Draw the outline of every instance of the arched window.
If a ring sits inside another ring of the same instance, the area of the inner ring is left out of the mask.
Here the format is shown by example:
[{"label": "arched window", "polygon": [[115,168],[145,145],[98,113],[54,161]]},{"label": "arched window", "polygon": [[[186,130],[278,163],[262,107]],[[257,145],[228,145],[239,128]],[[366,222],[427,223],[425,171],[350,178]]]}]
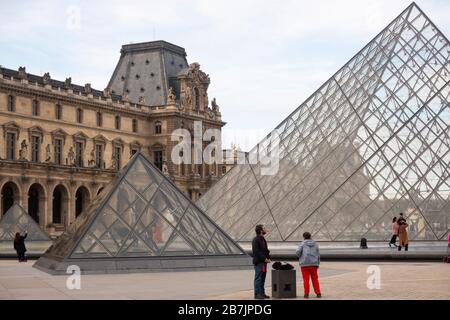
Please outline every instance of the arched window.
[{"label": "arched window", "polygon": [[97,112],[96,115],[96,123],[98,127],[101,127],[102,125],[102,114],[101,112]]},{"label": "arched window", "polygon": [[60,104],[58,102],[55,106],[55,117],[57,120],[61,120],[62,118],[62,109]]},{"label": "arched window", "polygon": [[10,181],[5,184],[1,190],[1,194],[0,192],[2,203],[1,202],[2,210],[2,215],[6,213],[11,206],[15,203],[19,203],[20,201],[20,191],[15,183]]},{"label": "arched window", "polygon": [[39,184],[38,183],[34,183],[34,184],[30,186],[28,193],[28,212],[31,217],[38,223],[39,223],[39,215],[45,212],[45,204],[46,200],[44,188]]},{"label": "arched window", "polygon": [[15,100],[13,96],[12,95],[8,95],[7,100],[7,110],[13,112],[15,108]]},{"label": "arched window", "polygon": [[162,128],[161,123],[160,121],[156,121],[155,124],[155,134],[161,134],[162,132]]},{"label": "arched window", "polygon": [[194,88],[194,94],[195,102],[194,106],[195,104],[195,109],[198,110],[200,109],[200,94],[198,88]]},{"label": "arched window", "polygon": [[61,185],[59,185],[54,189],[53,194],[53,203],[52,222],[55,224],[62,224],[63,222],[63,215],[67,213],[68,202],[67,199],[67,191],[65,187]]},{"label": "arched window", "polygon": [[90,201],[90,198],[89,193],[86,187],[82,186],[77,189],[75,196],[75,216],[78,217],[86,208]]},{"label": "arched window", "polygon": [[121,120],[119,115],[116,115],[115,118],[115,128],[116,130],[120,130],[121,124]]},{"label": "arched window", "polygon": [[76,119],[77,123],[82,123],[83,121],[83,110],[81,108],[77,108],[76,111]]}]

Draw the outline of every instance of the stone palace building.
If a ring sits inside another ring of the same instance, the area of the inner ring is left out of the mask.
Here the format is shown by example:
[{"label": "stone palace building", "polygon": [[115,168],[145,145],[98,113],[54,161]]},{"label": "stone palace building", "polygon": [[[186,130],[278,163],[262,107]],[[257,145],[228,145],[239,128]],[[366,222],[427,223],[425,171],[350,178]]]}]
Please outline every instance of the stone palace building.
[{"label": "stone palace building", "polygon": [[223,170],[218,164],[174,164],[170,157],[172,149],[178,142],[171,140],[171,132],[178,128],[185,128],[193,133],[194,121],[202,121],[203,130],[212,128],[221,130],[223,124],[219,108],[213,98],[210,108],[207,92],[210,80],[197,63],[188,64],[185,49],[164,41],[122,45],[121,55],[107,88],[102,91],[91,88],[90,84],[76,85],[68,78],[63,81],[52,79],[49,73],[39,76],[27,73],[24,66],[15,71],[0,66],[0,188],[1,194],[0,213],[4,214],[13,203],[19,203],[49,234],[60,234],[84,210],[91,200],[111,181],[118,171],[137,150],[147,157],[185,193],[195,200],[219,178]]}]

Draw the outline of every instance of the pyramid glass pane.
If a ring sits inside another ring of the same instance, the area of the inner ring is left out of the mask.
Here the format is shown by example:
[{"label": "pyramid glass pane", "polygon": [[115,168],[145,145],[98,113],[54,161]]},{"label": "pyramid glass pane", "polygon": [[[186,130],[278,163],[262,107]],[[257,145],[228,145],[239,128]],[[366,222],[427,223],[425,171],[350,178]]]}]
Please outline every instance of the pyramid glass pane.
[{"label": "pyramid glass pane", "polygon": [[[358,241],[363,237],[372,240],[384,240],[389,237],[391,218],[403,211],[410,219],[411,236],[416,240],[440,240],[450,227],[450,127],[450,42],[414,2],[256,146],[249,153],[247,163],[235,166],[199,200],[198,204],[237,241],[251,241],[256,223],[264,223],[270,226],[272,240],[291,241],[300,240],[303,232],[308,231],[320,241]],[[276,169],[268,173],[268,160],[260,161],[263,155],[270,155]]]},{"label": "pyramid glass pane", "polygon": [[[250,265],[250,259],[240,247],[227,235],[202,211],[180,191],[155,167],[139,153],[131,159],[108,189],[96,198],[88,209],[79,216],[66,233],[65,232],[35,265],[47,271],[72,263],[80,265],[89,271],[115,272],[120,270],[149,269],[163,269],[163,265],[170,265],[175,269],[179,266],[175,257],[184,258],[182,266],[190,263],[186,258],[190,256],[194,259],[205,256],[211,257],[218,256],[215,265],[220,265],[229,258],[228,264],[241,267]],[[208,262],[203,262],[203,267],[207,267]],[[191,262],[198,264],[199,259]]]},{"label": "pyramid glass pane", "polygon": [[47,233],[40,228],[40,227],[26,211],[18,204],[14,204],[3,216],[0,220],[0,241],[13,241],[17,232],[23,234],[27,231],[27,241],[51,241],[51,240]]}]

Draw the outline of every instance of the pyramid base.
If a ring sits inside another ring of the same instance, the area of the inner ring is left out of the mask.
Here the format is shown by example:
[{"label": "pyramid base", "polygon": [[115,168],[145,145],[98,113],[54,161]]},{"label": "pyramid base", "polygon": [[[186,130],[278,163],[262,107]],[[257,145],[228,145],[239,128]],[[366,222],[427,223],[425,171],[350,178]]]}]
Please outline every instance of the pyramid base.
[{"label": "pyramid base", "polygon": [[225,256],[180,257],[136,258],[95,259],[81,259],[59,260],[52,257],[43,256],[34,263],[33,267],[50,274],[55,275],[66,275],[73,272],[67,272],[67,268],[74,265],[79,267],[82,274],[103,274],[126,273],[160,272],[193,271],[198,271],[239,270],[244,270],[253,269],[252,259],[248,256],[244,255],[229,255]]}]

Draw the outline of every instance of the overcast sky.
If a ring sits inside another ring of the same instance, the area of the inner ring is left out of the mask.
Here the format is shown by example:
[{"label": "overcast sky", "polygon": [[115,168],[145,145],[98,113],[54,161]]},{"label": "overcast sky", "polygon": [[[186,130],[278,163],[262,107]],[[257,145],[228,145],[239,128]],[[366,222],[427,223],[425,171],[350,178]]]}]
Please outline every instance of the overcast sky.
[{"label": "overcast sky", "polygon": [[[120,45],[155,40],[164,40],[186,48],[189,63],[198,62],[211,79],[209,98],[216,97],[226,124],[223,135],[224,149],[234,142],[247,151],[276,126],[393,19],[410,4],[409,0],[295,0],[271,1],[260,0],[132,1],[75,1],[1,1],[2,21],[0,25],[0,65],[14,69],[26,65],[28,72],[40,75],[48,71],[53,78],[62,80],[70,76],[75,84],[91,83],[95,89],[105,89],[119,57]],[[450,0],[420,0],[416,2],[446,35],[450,36]]]}]

